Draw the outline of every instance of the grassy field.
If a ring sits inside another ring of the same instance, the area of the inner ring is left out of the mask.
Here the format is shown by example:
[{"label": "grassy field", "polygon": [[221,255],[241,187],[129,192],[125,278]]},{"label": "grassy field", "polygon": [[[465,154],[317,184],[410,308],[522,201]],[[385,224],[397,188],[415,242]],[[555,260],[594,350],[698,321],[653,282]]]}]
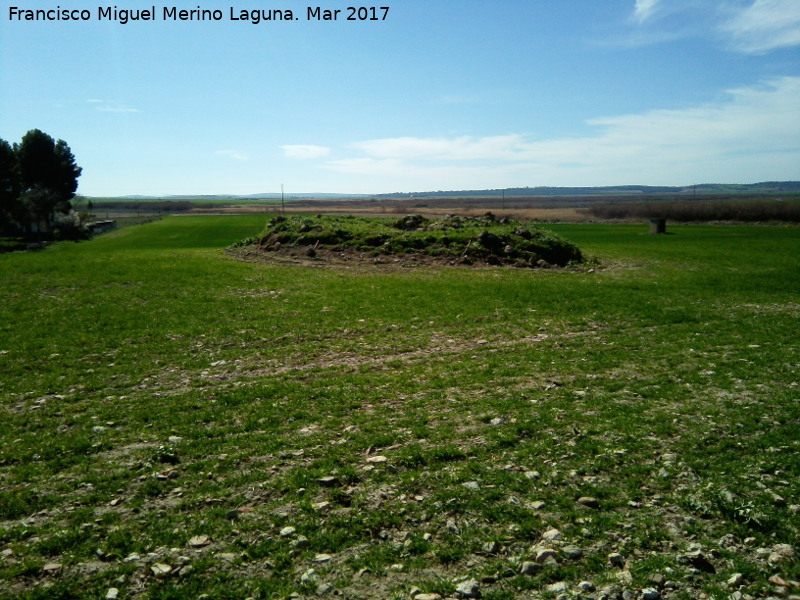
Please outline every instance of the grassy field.
[{"label": "grassy field", "polygon": [[650,236],[645,225],[554,225],[550,227],[598,262],[564,270],[439,268],[307,267],[238,261],[223,249],[264,229],[265,216],[173,217],[103,235],[90,242],[57,244],[39,252],[0,255],[0,599],[252,599],[329,597],[375,599],[442,597],[523,598],[760,598],[797,595],[800,576],[800,349],[800,237],[797,227],[670,226],[671,235]]}]

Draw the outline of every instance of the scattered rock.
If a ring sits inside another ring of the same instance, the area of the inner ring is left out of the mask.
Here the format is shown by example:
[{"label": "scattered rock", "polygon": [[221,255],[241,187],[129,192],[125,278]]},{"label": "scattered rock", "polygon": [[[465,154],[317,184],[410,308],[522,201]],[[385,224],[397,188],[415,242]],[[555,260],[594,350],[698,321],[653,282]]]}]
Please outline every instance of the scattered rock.
[{"label": "scattered rock", "polygon": [[310,543],[307,537],[301,535],[291,542],[291,547],[299,549],[309,547]]},{"label": "scattered rock", "polygon": [[779,587],[783,587],[786,588],[791,587],[791,583],[790,583],[779,576],[775,575],[768,579],[768,582]]},{"label": "scattered rock", "polygon": [[773,565],[777,564],[793,557],[795,553],[793,547],[788,544],[778,544],[773,547],[768,559],[768,562]]},{"label": "scattered rock", "polygon": [[653,588],[644,588],[641,593],[641,600],[660,600],[661,596],[660,592]]},{"label": "scattered rock", "polygon": [[600,505],[596,498],[592,497],[580,497],[577,501],[578,504],[594,509],[599,509]]},{"label": "scattered rock", "polygon": [[210,544],[210,540],[209,536],[205,535],[200,535],[192,537],[188,542],[188,545],[193,548],[199,548],[207,546]]},{"label": "scattered rock", "polygon": [[568,558],[572,560],[580,560],[583,556],[583,550],[576,546],[572,545],[568,545],[562,548],[563,554]]},{"label": "scattered rock", "polygon": [[558,529],[552,528],[542,533],[542,539],[552,541],[559,540],[563,537],[561,533]]},{"label": "scattered rock", "polygon": [[582,591],[587,592],[591,592],[595,590],[595,587],[593,583],[588,581],[581,581],[578,585],[577,587]]},{"label": "scattered rock", "polygon": [[530,480],[538,480],[541,478],[541,474],[537,471],[526,471],[524,474],[525,477]]},{"label": "scattered rock", "polygon": [[455,535],[459,535],[460,534],[460,530],[453,519],[448,519],[445,527],[447,531]]},{"label": "scattered rock", "polygon": [[736,587],[740,586],[743,582],[744,578],[742,573],[734,573],[727,581],[727,585],[732,587]]},{"label": "scattered rock", "polygon": [[542,566],[537,563],[528,561],[524,561],[521,566],[520,570],[520,574],[528,576],[534,575],[538,573],[542,570]]},{"label": "scattered rock", "polygon": [[432,593],[421,593],[413,596],[413,600],[441,600],[442,596],[438,594]]},{"label": "scattered rock", "polygon": [[557,564],[557,552],[551,549],[541,548],[536,550],[535,561],[540,564]]},{"label": "scattered rock", "polygon": [[321,486],[326,487],[336,487],[342,484],[337,477],[333,476],[326,476],[319,479],[318,482]]},{"label": "scattered rock", "polygon": [[490,555],[497,554],[500,550],[500,546],[497,542],[494,541],[483,544],[482,548],[485,553]]},{"label": "scattered rock", "polygon": [[785,499],[781,496],[773,492],[771,494],[774,503],[778,506],[786,506],[787,503]]},{"label": "scattered rock", "polygon": [[375,464],[385,463],[388,461],[388,457],[381,455],[374,455],[376,456],[371,456],[366,459],[367,464],[368,463]]},{"label": "scattered rock", "polygon": [[149,567],[153,575],[158,578],[162,578],[167,576],[171,573],[173,569],[170,565],[163,563],[157,563]]},{"label": "scattered rock", "polygon": [[105,596],[105,600],[117,600],[117,599],[119,595],[119,590],[116,588],[109,588]]},{"label": "scattered rock", "polygon": [[601,589],[599,593],[598,598],[608,600],[614,599],[615,600],[620,597],[622,593],[618,585],[611,584],[606,586]]},{"label": "scattered rock", "polygon": [[59,563],[47,563],[42,567],[42,571],[46,574],[53,574],[58,572],[62,569],[62,565]]},{"label": "scattered rock", "polygon": [[295,528],[291,526],[287,526],[283,528],[282,528],[278,535],[281,537],[289,537],[293,535],[296,531],[296,528]]},{"label": "scattered rock", "polygon": [[633,578],[631,572],[626,569],[619,571],[616,575],[617,580],[624,584],[628,584],[632,583]]},{"label": "scattered rock", "polygon": [[456,588],[456,592],[460,597],[467,598],[479,598],[481,594],[478,582],[474,579],[469,579],[458,584]]},{"label": "scattered rock", "polygon": [[716,573],[716,569],[703,552],[699,550],[694,550],[696,551],[686,553],[685,556],[691,566],[701,571],[712,574]]},{"label": "scattered rock", "polygon": [[616,567],[623,567],[625,563],[623,556],[620,554],[615,552],[609,554],[608,557],[610,564]]},{"label": "scattered rock", "polygon": [[478,482],[476,481],[470,481],[468,482],[461,483],[462,487],[472,490],[479,490],[480,486]]},{"label": "scattered rock", "polygon": [[320,563],[326,563],[331,561],[333,557],[329,554],[320,553],[322,554],[316,554],[313,560],[313,562]]},{"label": "scattered rock", "polygon": [[236,559],[237,558],[237,554],[233,553],[217,553],[215,556],[220,559],[224,561],[229,563],[233,563]]},{"label": "scattered rock", "polygon": [[550,584],[545,587],[546,591],[557,594],[566,592],[569,588],[569,585],[565,582],[555,582],[557,583]]},{"label": "scattered rock", "polygon": [[300,579],[301,583],[311,583],[316,582],[317,578],[315,569],[308,569],[301,575]]}]

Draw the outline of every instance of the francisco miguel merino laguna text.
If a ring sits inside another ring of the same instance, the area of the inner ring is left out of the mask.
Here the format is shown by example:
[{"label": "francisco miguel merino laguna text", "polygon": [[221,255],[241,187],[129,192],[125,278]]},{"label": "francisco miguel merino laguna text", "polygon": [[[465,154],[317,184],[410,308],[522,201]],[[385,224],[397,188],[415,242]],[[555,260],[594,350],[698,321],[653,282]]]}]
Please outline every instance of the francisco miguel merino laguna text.
[{"label": "francisco miguel merino laguna text", "polygon": [[[308,6],[305,15],[307,21],[336,21],[340,19],[350,21],[383,21],[388,17],[389,7],[355,6],[332,10]],[[26,9],[14,6],[8,7],[8,21],[88,21],[93,19],[93,11],[86,9],[75,9],[63,8],[59,5],[54,9]],[[290,9],[238,9],[231,6],[228,13],[230,21],[245,21],[255,24],[265,21],[291,21],[300,20],[302,11],[294,11]],[[123,25],[135,21],[152,21],[159,20],[155,5],[145,9],[120,9],[115,6],[99,6],[96,12],[96,20],[101,21],[115,21]],[[221,21],[225,17],[221,9],[202,9],[199,5],[194,9],[180,9],[176,7],[161,7],[161,21]]]}]

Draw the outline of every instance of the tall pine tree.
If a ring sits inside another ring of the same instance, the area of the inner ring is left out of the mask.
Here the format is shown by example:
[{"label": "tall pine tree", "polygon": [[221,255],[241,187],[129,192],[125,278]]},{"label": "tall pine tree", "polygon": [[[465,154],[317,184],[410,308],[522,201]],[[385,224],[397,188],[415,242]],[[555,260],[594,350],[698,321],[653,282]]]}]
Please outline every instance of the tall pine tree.
[{"label": "tall pine tree", "polygon": [[74,197],[78,185],[77,180],[83,170],[75,163],[75,158],[66,142],[62,140],[55,141],[52,137],[38,129],[27,131],[20,143],[14,146],[20,201],[26,221],[24,225],[29,229],[34,225],[41,230],[50,231],[57,212],[66,214],[71,208],[70,200]]}]

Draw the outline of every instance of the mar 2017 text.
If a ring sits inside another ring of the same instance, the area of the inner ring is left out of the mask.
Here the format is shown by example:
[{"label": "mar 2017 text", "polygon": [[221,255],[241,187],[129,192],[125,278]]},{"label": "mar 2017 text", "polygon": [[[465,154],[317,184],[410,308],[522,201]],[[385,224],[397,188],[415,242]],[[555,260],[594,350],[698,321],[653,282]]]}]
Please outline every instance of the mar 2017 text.
[{"label": "mar 2017 text", "polygon": [[8,21],[17,22],[52,21],[72,22],[93,20],[115,22],[123,24],[152,21],[182,22],[193,21],[219,21],[246,22],[252,24],[285,21],[306,21],[323,22],[346,21],[354,22],[383,21],[387,20],[390,10],[389,6],[349,6],[341,8],[326,8],[319,6],[307,6],[305,10],[289,9],[253,9],[230,6],[224,9],[216,8],[204,8],[199,5],[192,9],[169,6],[129,9],[116,6],[99,6],[94,10],[69,8],[58,5],[50,8],[26,8],[18,6],[9,6],[7,14]]}]

